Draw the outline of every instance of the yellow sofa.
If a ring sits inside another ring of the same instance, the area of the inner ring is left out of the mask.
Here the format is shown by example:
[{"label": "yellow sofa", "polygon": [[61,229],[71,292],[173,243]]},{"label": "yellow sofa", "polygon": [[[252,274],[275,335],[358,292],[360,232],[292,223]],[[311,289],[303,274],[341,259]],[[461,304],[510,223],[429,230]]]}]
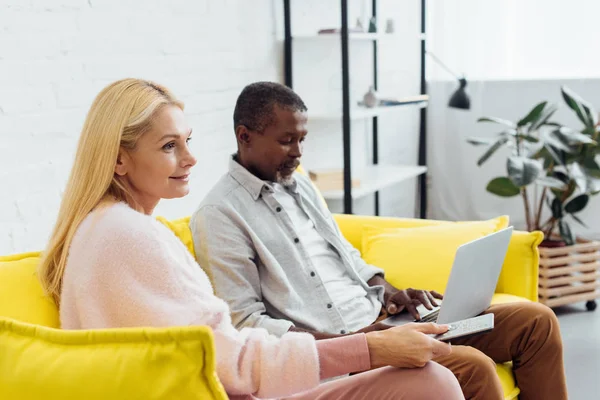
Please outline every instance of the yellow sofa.
[{"label": "yellow sofa", "polygon": [[[43,326],[49,328],[41,328],[43,337],[50,337],[59,331],[58,310],[51,300],[44,296],[35,272],[39,259],[39,253],[27,253],[19,255],[0,257],[0,317],[23,321],[34,326]],[[493,302],[528,301],[537,301],[538,252],[537,248],[542,236],[538,233],[514,232]],[[343,234],[358,250],[362,250],[362,234],[364,226],[390,226],[401,227],[405,225],[413,227],[448,223],[438,221],[340,215],[335,215],[336,219]],[[206,333],[205,329],[200,326],[198,340],[203,342],[205,351],[209,353],[209,357],[204,357],[205,363],[201,373],[205,375],[205,385],[203,395],[197,398],[210,399],[221,399],[226,398],[223,390],[215,377],[214,348],[211,335]],[[192,236],[188,226],[189,218],[170,221],[159,217],[159,221],[170,227],[193,254]],[[516,399],[519,393],[513,377],[510,364],[498,365],[498,372],[504,387],[506,400]],[[166,372],[179,366],[166,364],[162,366]],[[28,396],[24,395],[17,398],[27,400]],[[4,325],[0,323],[0,334]],[[36,381],[32,378],[30,385]]]}]

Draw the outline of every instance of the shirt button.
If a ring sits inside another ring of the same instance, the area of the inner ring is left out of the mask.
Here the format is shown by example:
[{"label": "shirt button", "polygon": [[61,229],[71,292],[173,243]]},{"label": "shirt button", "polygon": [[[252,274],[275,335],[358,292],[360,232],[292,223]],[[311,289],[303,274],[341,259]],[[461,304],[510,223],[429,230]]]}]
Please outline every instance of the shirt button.
[{"label": "shirt button", "polygon": [[294,238],[294,242],[297,243],[299,243],[299,238]]},{"label": "shirt button", "polygon": [[345,330],[341,330],[340,332],[341,334],[345,334],[347,332]]},{"label": "shirt button", "polygon": [[312,272],[310,272],[310,276],[313,277],[316,275],[314,271]]},{"label": "shirt button", "polygon": [[280,212],[282,210],[281,207],[277,207],[276,210],[278,212]]},{"label": "shirt button", "polygon": [[327,308],[330,309],[332,308],[332,304],[330,302],[328,305],[327,303]]}]

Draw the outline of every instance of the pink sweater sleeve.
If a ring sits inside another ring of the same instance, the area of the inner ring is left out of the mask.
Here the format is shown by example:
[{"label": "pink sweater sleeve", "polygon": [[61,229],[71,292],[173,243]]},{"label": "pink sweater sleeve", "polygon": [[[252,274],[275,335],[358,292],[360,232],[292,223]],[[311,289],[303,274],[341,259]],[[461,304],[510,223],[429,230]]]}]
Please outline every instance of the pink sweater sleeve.
[{"label": "pink sweater sleeve", "polygon": [[320,370],[320,378],[325,379],[350,373],[364,371],[370,369],[370,355],[365,334],[362,333],[333,339],[320,340],[316,342],[319,356]]}]

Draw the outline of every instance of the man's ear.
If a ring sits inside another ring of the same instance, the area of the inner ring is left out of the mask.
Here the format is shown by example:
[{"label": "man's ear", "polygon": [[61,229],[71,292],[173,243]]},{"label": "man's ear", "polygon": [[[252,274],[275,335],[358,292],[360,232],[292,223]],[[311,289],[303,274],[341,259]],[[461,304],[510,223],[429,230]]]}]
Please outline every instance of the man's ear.
[{"label": "man's ear", "polygon": [[127,154],[121,149],[120,148],[119,152],[115,166],[115,170],[114,171],[117,175],[122,176],[126,175],[129,162],[129,160]]},{"label": "man's ear", "polygon": [[251,140],[251,134],[249,130],[246,126],[242,125],[238,125],[235,131],[238,144],[246,146],[250,144]]}]

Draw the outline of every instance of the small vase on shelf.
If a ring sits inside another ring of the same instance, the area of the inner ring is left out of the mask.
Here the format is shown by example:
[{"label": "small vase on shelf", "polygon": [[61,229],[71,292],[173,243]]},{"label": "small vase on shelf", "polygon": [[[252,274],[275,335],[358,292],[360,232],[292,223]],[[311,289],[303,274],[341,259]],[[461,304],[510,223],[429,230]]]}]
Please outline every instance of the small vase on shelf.
[{"label": "small vase on shelf", "polygon": [[363,102],[366,107],[371,108],[376,107],[378,103],[377,95],[373,87],[374,86],[370,86],[369,90],[363,97]]}]

